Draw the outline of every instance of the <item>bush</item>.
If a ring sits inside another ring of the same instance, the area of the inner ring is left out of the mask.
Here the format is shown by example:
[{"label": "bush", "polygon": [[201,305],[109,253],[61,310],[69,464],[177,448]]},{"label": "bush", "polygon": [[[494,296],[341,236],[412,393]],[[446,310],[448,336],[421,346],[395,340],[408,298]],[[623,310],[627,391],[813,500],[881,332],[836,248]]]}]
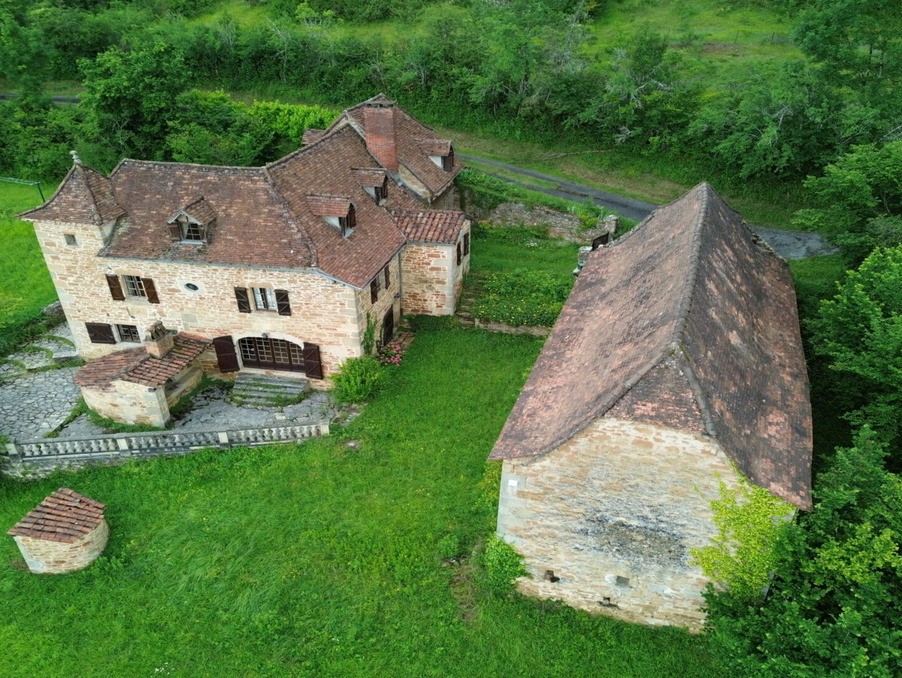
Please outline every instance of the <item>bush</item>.
[{"label": "bush", "polygon": [[568,296],[573,283],[572,277],[568,275],[519,269],[508,273],[501,273],[490,276],[484,283],[484,292],[474,305],[473,312],[476,317],[517,326],[552,326],[560,312]]},{"label": "bush", "polygon": [[364,401],[375,395],[381,386],[385,375],[384,369],[377,359],[371,356],[361,356],[346,360],[342,365],[338,373],[333,378],[333,396],[339,403],[355,403]]},{"label": "bush", "polygon": [[522,557],[508,544],[500,538],[494,535],[487,541],[484,557],[484,566],[488,588],[497,595],[507,595],[513,592],[516,587],[515,579],[526,574],[526,572],[522,564]]}]

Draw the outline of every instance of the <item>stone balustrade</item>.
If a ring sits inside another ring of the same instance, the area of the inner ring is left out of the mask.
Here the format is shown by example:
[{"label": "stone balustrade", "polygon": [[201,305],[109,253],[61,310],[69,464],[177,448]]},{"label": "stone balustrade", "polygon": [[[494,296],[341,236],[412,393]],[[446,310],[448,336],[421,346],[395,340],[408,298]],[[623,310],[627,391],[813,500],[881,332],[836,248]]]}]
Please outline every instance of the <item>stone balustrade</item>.
[{"label": "stone balustrade", "polygon": [[72,462],[108,461],[118,459],[184,454],[201,449],[216,448],[244,447],[293,442],[329,434],[329,423],[308,425],[293,425],[222,431],[164,431],[140,433],[127,433],[103,435],[88,439],[43,439],[7,443],[5,456],[8,464],[15,468],[50,466]]}]

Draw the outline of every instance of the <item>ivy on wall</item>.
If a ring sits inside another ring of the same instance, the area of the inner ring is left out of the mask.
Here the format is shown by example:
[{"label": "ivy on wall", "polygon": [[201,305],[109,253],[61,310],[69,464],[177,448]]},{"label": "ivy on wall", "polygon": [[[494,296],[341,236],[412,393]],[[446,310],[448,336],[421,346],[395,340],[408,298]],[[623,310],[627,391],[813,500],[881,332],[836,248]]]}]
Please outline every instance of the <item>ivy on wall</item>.
[{"label": "ivy on wall", "polygon": [[761,596],[776,565],[776,544],[778,537],[795,510],[791,504],[775,496],[765,489],[752,484],[740,473],[736,473],[740,483],[733,489],[720,480],[720,498],[712,501],[713,520],[718,532],[710,544],[690,551],[692,559],[715,584],[728,587],[734,595],[751,600]]}]

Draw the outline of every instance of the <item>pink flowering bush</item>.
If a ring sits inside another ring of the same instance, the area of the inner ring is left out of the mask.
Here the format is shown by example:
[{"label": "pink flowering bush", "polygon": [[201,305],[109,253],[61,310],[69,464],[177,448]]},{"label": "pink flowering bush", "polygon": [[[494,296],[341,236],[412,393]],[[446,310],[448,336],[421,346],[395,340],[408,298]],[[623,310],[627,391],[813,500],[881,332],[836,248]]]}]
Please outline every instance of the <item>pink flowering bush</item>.
[{"label": "pink flowering bush", "polygon": [[378,355],[379,362],[383,365],[400,365],[403,357],[404,351],[401,345],[396,341],[392,341],[379,348]]}]

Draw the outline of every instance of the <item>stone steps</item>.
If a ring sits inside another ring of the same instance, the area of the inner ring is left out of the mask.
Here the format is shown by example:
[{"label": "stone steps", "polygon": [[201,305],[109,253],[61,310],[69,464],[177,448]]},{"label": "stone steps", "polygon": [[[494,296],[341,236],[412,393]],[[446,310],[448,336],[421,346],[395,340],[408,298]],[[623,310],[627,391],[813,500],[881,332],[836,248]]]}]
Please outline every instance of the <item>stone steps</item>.
[{"label": "stone steps", "polygon": [[235,381],[230,396],[230,401],[241,406],[260,407],[281,407],[300,402],[309,390],[309,381],[304,378],[284,378],[240,372]]}]

